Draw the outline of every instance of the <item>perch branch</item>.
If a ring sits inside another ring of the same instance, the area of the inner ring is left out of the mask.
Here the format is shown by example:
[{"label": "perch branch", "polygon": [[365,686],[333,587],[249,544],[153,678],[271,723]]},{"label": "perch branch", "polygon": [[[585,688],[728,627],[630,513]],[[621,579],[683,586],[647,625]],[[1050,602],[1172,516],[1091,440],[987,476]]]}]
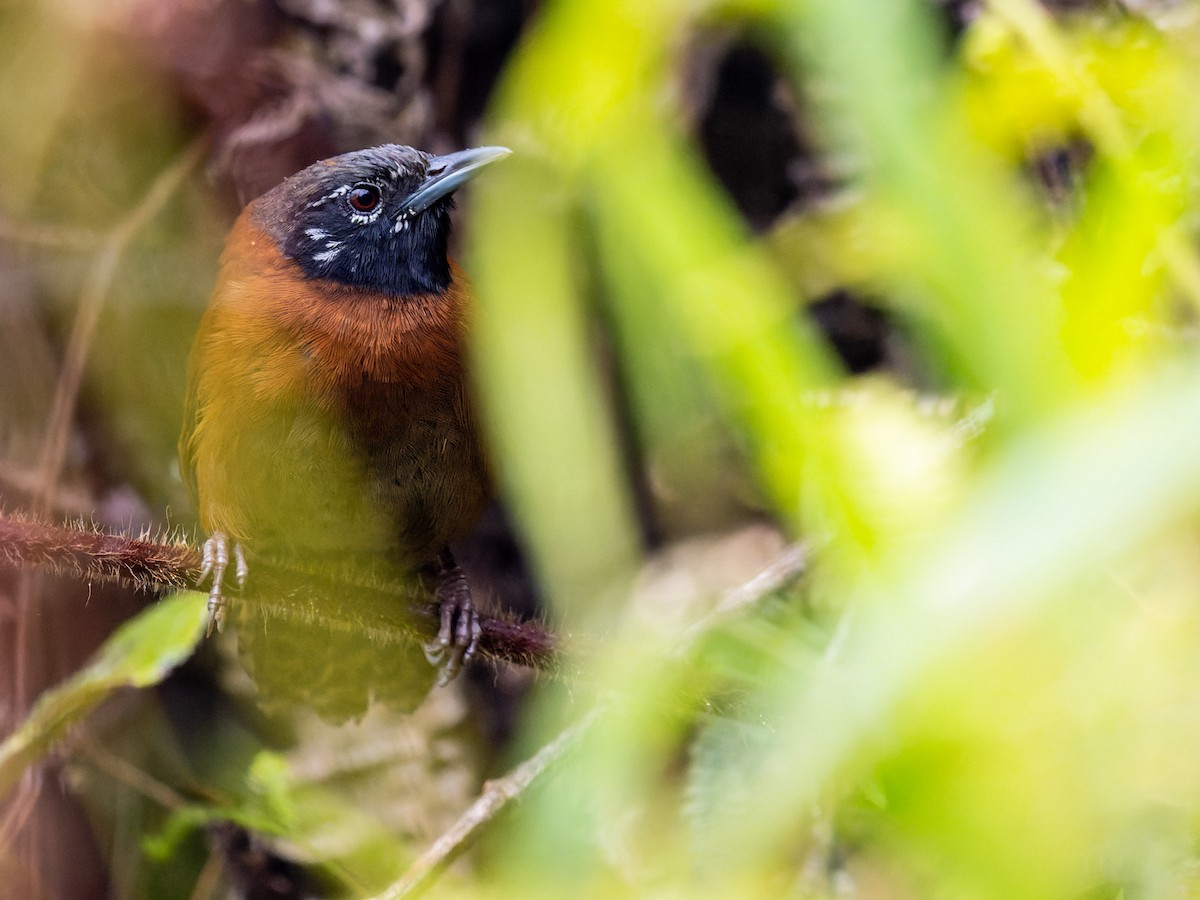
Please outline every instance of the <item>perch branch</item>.
[{"label": "perch branch", "polygon": [[[438,608],[413,578],[403,581],[357,577],[351,574],[301,570],[262,559],[256,560],[250,585],[238,602],[252,603],[255,612],[267,617],[317,622],[332,629],[352,630],[382,644],[416,639],[427,641],[436,633],[439,621]],[[40,567],[92,581],[117,582],[142,590],[185,589],[195,586],[200,570],[200,552],[181,540],[167,541],[147,535],[138,538],[104,533],[91,528],[53,526],[21,517],[0,515],[0,559],[21,567]],[[493,659],[550,671],[556,669],[558,639],[549,629],[535,621],[516,622],[502,617],[483,617],[480,653]]]}]

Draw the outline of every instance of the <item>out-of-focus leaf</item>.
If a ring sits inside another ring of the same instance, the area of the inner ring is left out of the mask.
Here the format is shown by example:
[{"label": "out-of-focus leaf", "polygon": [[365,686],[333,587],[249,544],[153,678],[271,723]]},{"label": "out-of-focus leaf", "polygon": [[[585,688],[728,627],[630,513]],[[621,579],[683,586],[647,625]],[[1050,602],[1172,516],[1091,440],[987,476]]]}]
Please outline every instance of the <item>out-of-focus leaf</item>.
[{"label": "out-of-focus leaf", "polygon": [[1079,178],[1087,183],[1057,256],[1063,270],[1063,345],[1079,375],[1089,382],[1122,373],[1139,350],[1132,325],[1150,314],[1163,289],[1164,276],[1172,275],[1195,303],[1195,262],[1178,246],[1174,229],[1194,192],[1194,113],[1187,112],[1185,77],[1176,52],[1156,33],[1137,22],[1084,27],[1070,34],[1059,28],[1042,10],[1024,0],[1003,0],[972,28],[965,47],[967,116],[993,141],[1030,153],[1087,140],[1095,158]]},{"label": "out-of-focus leaf", "polygon": [[870,0],[833,1],[780,7],[780,21],[797,53],[810,61],[822,79],[838,86],[822,106],[827,140],[865,160],[864,182],[884,212],[876,240],[898,240],[907,252],[892,261],[891,288],[916,308],[924,342],[965,386],[1000,391],[997,426],[1036,420],[1077,394],[1077,381],[1059,339],[1059,307],[1040,245],[1045,240],[1036,213],[1001,160],[970,135],[942,75],[930,9],[916,2],[875,3]]},{"label": "out-of-focus leaf", "polygon": [[274,846],[286,858],[313,868],[328,882],[336,881],[360,896],[395,879],[407,863],[411,850],[405,839],[343,795],[337,786],[305,780],[281,754],[264,749],[253,756],[235,795],[218,804],[189,804],[173,811],[159,832],[144,840],[144,851],[159,860],[169,858],[200,829],[217,822],[227,822],[253,833],[258,839]]},{"label": "out-of-focus leaf", "polygon": [[1050,146],[1070,138],[1077,127],[1079,102],[1045,67],[1037,63],[1009,26],[986,14],[967,31],[962,52],[969,74],[964,83],[963,95],[966,120],[980,141],[1019,160],[1031,147]]},{"label": "out-of-focus leaf", "polygon": [[43,694],[19,728],[0,747],[0,796],[7,794],[20,776],[23,769],[47,751],[66,729],[79,720],[114,691],[123,687],[146,687],[156,684],[191,654],[204,633],[207,620],[207,598],[197,592],[181,592],[149,606],[143,613],[120,628],[101,648],[92,663],[61,685]]},{"label": "out-of-focus leaf", "polygon": [[557,603],[568,613],[586,616],[596,612],[596,596],[627,578],[636,557],[636,531],[629,492],[622,482],[618,440],[605,404],[603,384],[587,335],[587,323],[577,270],[582,252],[567,184],[557,160],[539,161],[536,149],[526,148],[480,184],[475,200],[478,226],[493,235],[477,249],[472,270],[479,286],[480,302],[475,325],[474,358],[502,468],[500,472],[518,516],[530,539],[540,577]]},{"label": "out-of-focus leaf", "polygon": [[[640,322],[650,322],[711,381],[727,423],[745,437],[759,482],[774,509],[791,524],[801,521],[804,492],[823,490],[822,467],[811,458],[821,451],[819,416],[799,402],[804,388],[827,383],[831,367],[822,347],[798,316],[784,279],[747,235],[713,181],[700,166],[656,92],[669,62],[662,38],[700,12],[666,4],[563,3],[553,6],[539,23],[501,91],[494,134],[520,156],[478,188],[477,223],[487,238],[479,243],[474,269],[482,298],[476,352],[509,487],[545,573],[577,569],[582,548],[597,571],[612,570],[613,549],[628,543],[629,526],[616,511],[621,489],[612,482],[616,453],[603,425],[600,381],[590,375],[578,308],[583,248],[596,249],[595,263],[621,291],[620,307],[655,306]],[[569,578],[550,577],[551,594],[567,601]],[[652,392],[642,389],[637,396],[653,403]]]},{"label": "out-of-focus leaf", "polygon": [[[833,780],[894,735],[899,711],[931,668],[988,635],[1054,610],[1052,604],[1102,560],[1120,558],[1200,506],[1200,383],[1195,373],[1169,370],[1145,381],[1138,389],[1094,405],[1018,443],[978,477],[977,488],[960,513],[949,517],[941,533],[927,537],[923,551],[905,555],[883,580],[869,580],[860,587],[859,614],[843,647],[804,684],[784,669],[775,687],[776,699],[766,719],[773,724],[773,749],[758,766],[744,808],[730,809],[717,843],[739,864],[753,868],[782,849],[790,827]],[[1068,850],[1083,853],[1087,848],[1067,845]],[[1047,752],[1031,745],[1028,752]]]}]

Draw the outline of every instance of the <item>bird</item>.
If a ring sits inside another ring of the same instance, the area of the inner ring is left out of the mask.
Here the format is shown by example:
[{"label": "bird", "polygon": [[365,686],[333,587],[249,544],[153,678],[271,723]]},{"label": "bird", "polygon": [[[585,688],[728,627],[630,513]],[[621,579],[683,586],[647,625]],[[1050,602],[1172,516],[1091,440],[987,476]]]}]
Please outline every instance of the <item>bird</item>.
[{"label": "bird", "polygon": [[473,303],[470,281],[448,252],[454,191],[511,151],[489,145],[438,156],[400,144],[386,144],[317,161],[246,205],[232,227],[222,253],[215,286],[190,351],[179,467],[205,535],[201,582],[209,581],[209,631],[223,627],[229,570],[241,588],[251,577],[248,554],[312,561],[381,559],[428,579],[439,608],[437,635],[423,649],[443,685],[475,655],[482,631],[469,586],[449,547],[475,524],[491,499],[493,479],[468,380],[467,329]]}]

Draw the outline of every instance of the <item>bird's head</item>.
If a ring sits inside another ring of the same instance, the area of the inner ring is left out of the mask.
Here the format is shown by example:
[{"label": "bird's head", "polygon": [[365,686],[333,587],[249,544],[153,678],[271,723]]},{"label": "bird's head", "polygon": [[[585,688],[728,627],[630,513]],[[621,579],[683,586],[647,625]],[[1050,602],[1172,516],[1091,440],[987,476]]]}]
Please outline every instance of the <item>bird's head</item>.
[{"label": "bird's head", "polygon": [[407,146],[389,144],[337,156],[308,166],[253,202],[250,211],[251,220],[275,240],[284,256],[294,260],[308,276],[376,290],[393,297],[441,292],[450,284],[451,276],[447,253],[453,192],[487,165],[511,153],[503,147],[480,147],[436,157]]}]

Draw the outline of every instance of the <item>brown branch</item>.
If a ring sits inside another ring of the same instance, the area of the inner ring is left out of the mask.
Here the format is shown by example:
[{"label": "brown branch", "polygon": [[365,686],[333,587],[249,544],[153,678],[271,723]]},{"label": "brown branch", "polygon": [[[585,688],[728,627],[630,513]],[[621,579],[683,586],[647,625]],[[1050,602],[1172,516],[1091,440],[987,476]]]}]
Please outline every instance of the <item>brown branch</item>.
[{"label": "brown branch", "polygon": [[108,534],[92,528],[52,526],[25,518],[0,515],[0,558],[20,567],[46,568],[59,573],[78,575],[87,581],[118,582],[142,590],[161,588],[181,589],[193,585],[199,570],[200,557],[197,551],[180,541],[166,543],[146,537],[138,538]]},{"label": "brown branch", "polygon": [[[416,579],[373,578],[351,573],[308,570],[257,558],[244,596],[231,598],[234,603],[246,603],[260,616],[318,623],[331,629],[351,630],[381,644],[418,639],[425,642],[437,632],[439,610]],[[0,559],[21,567],[40,567],[94,581],[122,583],[140,590],[185,589],[195,585],[199,575],[200,553],[182,540],[166,540],[147,535],[136,538],[109,534],[90,528],[53,526],[21,517],[0,515]],[[558,638],[541,623],[484,616],[479,650],[485,657],[548,671],[557,667]]]},{"label": "brown branch", "polygon": [[[253,569],[254,592],[238,602],[253,602],[259,614],[317,623],[330,628],[349,629],[367,639],[385,642],[430,637],[437,630],[437,606],[420,598],[425,595],[419,584],[379,581],[283,567],[259,559]],[[143,589],[161,587],[183,588],[193,583],[199,571],[199,552],[182,541],[170,542],[105,534],[95,530],[50,526],[25,519],[0,515],[0,558],[21,566],[46,566],[94,580],[116,580]],[[504,777],[487,782],[478,798],[378,900],[397,900],[424,891],[511,801],[518,798],[586,735],[606,708],[598,705]],[[752,579],[727,592],[714,610],[680,635],[675,654],[684,654],[706,634],[802,576],[808,567],[808,552],[802,544],[787,547]],[[486,657],[553,671],[558,661],[555,635],[538,623],[484,617],[481,650]],[[396,616],[397,608],[408,610],[408,616]]]}]

